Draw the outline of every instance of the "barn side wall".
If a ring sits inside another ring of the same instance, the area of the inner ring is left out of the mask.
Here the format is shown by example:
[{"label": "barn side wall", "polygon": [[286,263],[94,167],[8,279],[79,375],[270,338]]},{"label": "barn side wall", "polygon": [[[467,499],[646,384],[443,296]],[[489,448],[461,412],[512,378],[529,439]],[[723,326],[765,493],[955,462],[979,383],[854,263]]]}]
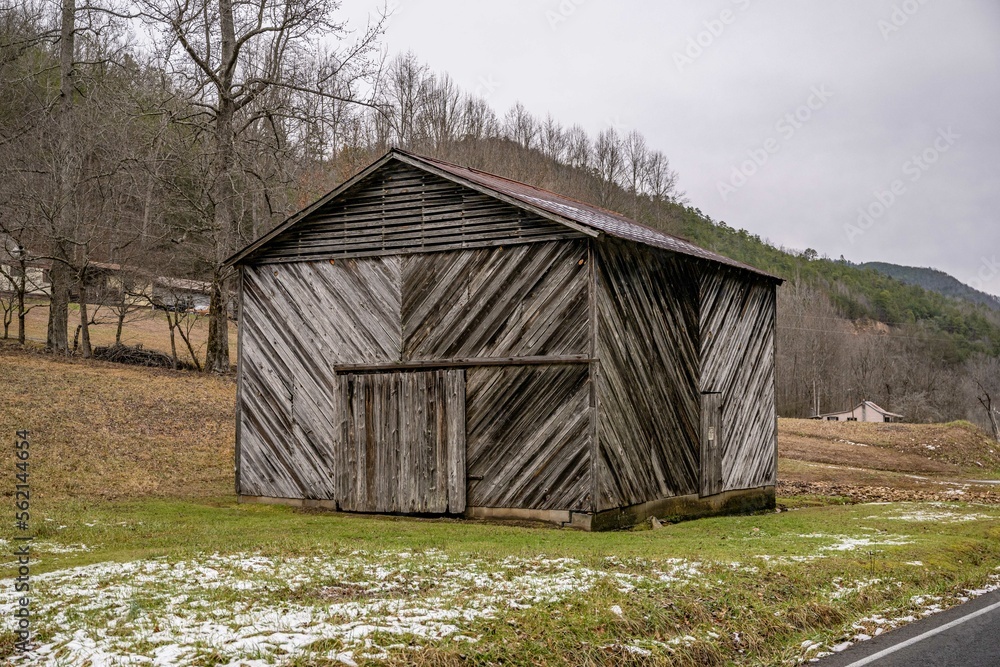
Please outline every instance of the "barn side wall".
[{"label": "barn side wall", "polygon": [[597,258],[596,293],[597,407],[596,507],[597,511],[698,492],[699,438],[699,412],[698,281],[694,263],[675,256],[609,240],[594,242]]},{"label": "barn side wall", "polygon": [[775,412],[774,367],[776,301],[776,285],[772,282],[754,278],[744,272],[707,266],[700,277],[701,387],[702,392],[720,392],[722,397],[722,491],[748,489],[775,484],[777,435]]},{"label": "barn side wall", "polygon": [[356,506],[358,493],[351,485],[348,444],[358,452],[357,430],[348,430],[350,402],[342,400],[347,374],[410,372],[444,367],[465,369],[469,420],[468,446],[470,454],[470,501],[492,506],[579,509],[590,505],[590,327],[588,246],[586,240],[566,240],[397,256],[247,265],[243,267],[239,409],[238,491],[243,496],[326,500]]}]

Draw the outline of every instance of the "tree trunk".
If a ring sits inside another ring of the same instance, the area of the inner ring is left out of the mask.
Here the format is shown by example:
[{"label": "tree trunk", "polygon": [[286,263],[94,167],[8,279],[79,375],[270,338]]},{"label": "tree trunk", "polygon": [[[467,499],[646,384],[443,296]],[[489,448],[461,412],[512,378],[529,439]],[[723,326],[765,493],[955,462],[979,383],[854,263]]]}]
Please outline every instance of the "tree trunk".
[{"label": "tree trunk", "polygon": [[75,28],[75,0],[62,0],[60,43],[60,102],[58,116],[58,129],[60,141],[60,165],[58,176],[59,202],[55,217],[53,241],[56,250],[50,273],[51,292],[46,347],[48,351],[68,353],[67,334],[70,272],[66,262],[67,258],[60,242],[55,240],[63,235],[70,219],[69,209],[72,197],[71,172],[69,154],[71,149],[70,134],[70,114],[73,103],[73,84]]},{"label": "tree trunk", "polygon": [[178,360],[175,336],[175,324],[172,313],[167,309],[166,313],[170,334],[171,356],[172,354],[173,369],[177,371],[178,365]]},{"label": "tree trunk", "polygon": [[117,319],[117,324],[115,340],[115,345],[120,345],[123,329],[124,320],[126,316],[126,310],[124,305],[120,311],[119,311]]},{"label": "tree trunk", "polygon": [[202,369],[190,339],[189,332],[186,332],[183,326],[180,326],[180,319],[178,316],[178,324],[177,331],[181,337],[187,348],[189,354],[196,369],[200,372]]},{"label": "tree trunk", "polygon": [[22,259],[20,262],[21,275],[20,280],[17,286],[17,299],[18,303],[17,307],[18,319],[18,343],[23,346],[25,343],[25,296],[27,281],[26,268],[26,262]]},{"label": "tree trunk", "polygon": [[233,150],[232,126],[234,109],[231,101],[220,101],[216,132],[217,158],[215,180],[215,205],[214,209],[217,251],[216,265],[211,288],[209,329],[207,345],[205,370],[215,373],[227,373],[230,369],[228,330],[228,288],[221,264],[235,249],[235,240],[238,236],[238,225],[233,212],[233,200],[235,195],[232,176]]},{"label": "tree trunk", "polygon": [[994,440],[998,443],[1000,443],[1000,416],[995,408],[988,410],[988,413],[992,429]]},{"label": "tree trunk", "polygon": [[79,306],[80,322],[81,344],[81,350],[83,358],[91,358],[92,352],[89,331],[89,322],[87,304],[87,290],[85,281],[82,277],[79,282]]},{"label": "tree trunk", "polygon": [[46,349],[51,352],[68,353],[68,313],[70,273],[68,267],[60,261],[53,261],[50,273],[50,298]]},{"label": "tree trunk", "polygon": [[239,226],[234,213],[234,182],[232,171],[234,160],[234,137],[233,123],[236,110],[232,95],[233,62],[236,42],[232,4],[231,0],[219,0],[220,40],[220,59],[223,71],[223,77],[218,87],[219,96],[215,119],[215,154],[213,192],[216,241],[216,265],[212,282],[205,370],[214,373],[228,373],[230,369],[228,330],[228,290],[221,264],[235,249]]},{"label": "tree trunk", "polygon": [[228,373],[230,369],[230,363],[228,339],[228,306],[227,291],[221,277],[217,274],[214,278],[212,283],[209,318],[209,331],[208,335],[205,370],[215,373]]}]

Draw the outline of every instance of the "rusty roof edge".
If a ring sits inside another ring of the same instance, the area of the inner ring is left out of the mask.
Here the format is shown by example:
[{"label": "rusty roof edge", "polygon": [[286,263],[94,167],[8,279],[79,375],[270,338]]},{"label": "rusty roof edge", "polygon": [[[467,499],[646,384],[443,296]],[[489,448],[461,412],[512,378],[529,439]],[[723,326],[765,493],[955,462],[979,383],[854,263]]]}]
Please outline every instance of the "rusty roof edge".
[{"label": "rusty roof edge", "polygon": [[[769,273],[758,268],[701,247],[686,239],[672,235],[645,224],[633,220],[620,213],[565,196],[559,193],[480,170],[394,148],[393,151],[424,165],[440,165],[439,169],[452,178],[468,181],[459,174],[452,173],[449,168],[465,171],[490,179],[502,180],[518,187],[524,187],[585,208],[613,218],[620,222],[661,237],[682,246],[690,246],[690,252],[654,244],[608,230],[594,230],[632,243],[639,243],[665,251],[728,266],[755,274],[781,283],[785,282],[783,278]],[[527,207],[536,212],[537,206],[533,206],[519,198],[529,196],[512,193],[508,196],[488,185],[471,182],[494,196],[504,195],[504,201],[512,199],[515,206]],[[554,216],[564,221],[592,229],[585,221],[576,220],[542,208],[541,214],[550,219]],[[551,201],[549,205],[561,205],[559,201]]]},{"label": "rusty roof edge", "polygon": [[[245,261],[272,240],[380,168],[393,159],[429,172],[538,215],[591,237],[598,238],[605,234],[632,243],[638,243],[664,251],[741,270],[782,283],[784,279],[752,266],[701,247],[685,239],[661,231],[628,218],[623,214],[508,178],[435,158],[431,158],[393,147],[375,161],[316,201],[288,217],[283,222],[234,253],[223,262],[223,267],[230,267]],[[659,238],[665,244],[659,244],[612,229],[597,228],[592,224],[532,203],[531,199],[555,208],[563,207],[572,208],[578,206],[588,212],[609,217],[619,223]],[[524,193],[504,192],[489,184],[478,182],[451,170],[464,171],[484,179],[495,179],[551,197],[551,201],[542,197],[534,197]],[[666,244],[679,246],[669,248]]]}]

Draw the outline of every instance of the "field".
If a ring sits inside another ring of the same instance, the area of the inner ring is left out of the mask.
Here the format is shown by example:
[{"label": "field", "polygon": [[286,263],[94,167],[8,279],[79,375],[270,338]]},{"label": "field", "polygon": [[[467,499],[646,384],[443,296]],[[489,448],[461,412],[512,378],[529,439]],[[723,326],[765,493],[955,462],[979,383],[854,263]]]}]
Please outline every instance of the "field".
[{"label": "field", "polygon": [[[132,346],[140,345],[147,349],[156,350],[169,354],[171,349],[168,323],[164,312],[148,308],[140,308],[128,314],[123,328],[122,343]],[[106,346],[114,343],[117,326],[116,314],[107,307],[89,305],[88,312],[98,324],[90,326],[91,341],[93,346]],[[25,332],[27,341],[44,344],[46,339],[48,311],[47,301],[29,302],[30,309],[26,316]],[[196,354],[203,360],[208,334],[208,319],[200,315],[190,314],[191,322],[190,338]],[[71,303],[69,307],[70,346],[80,318],[78,304]],[[179,335],[176,339],[178,358],[185,362],[190,361],[190,355]],[[236,335],[235,326],[230,327],[230,353],[234,363],[236,356]],[[16,339],[16,322],[10,326],[9,336]]]},{"label": "field", "polygon": [[781,419],[779,423],[779,486],[787,494],[811,494],[844,497],[853,500],[882,501],[917,500],[930,501],[969,500],[981,502],[996,502],[1000,472],[1000,447],[973,424],[966,422],[935,424],[832,423],[813,420]]},{"label": "field", "polygon": [[[782,511],[668,524],[660,528],[593,534],[526,524],[348,515],[233,502],[233,380],[182,372],[159,371],[69,360],[0,347],[2,384],[0,428],[8,439],[24,427],[31,430],[32,594],[37,647],[29,657],[16,654],[9,622],[16,604],[13,557],[0,564],[1,654],[15,664],[64,665],[158,664],[163,665],[513,664],[794,665],[1000,586],[1000,488],[968,481],[998,477],[989,442],[963,424],[890,430],[832,431],[829,424],[781,421]],[[10,509],[15,460],[10,448],[1,489]],[[901,494],[891,502],[856,503],[880,488]],[[5,520],[0,535],[9,554],[19,533]],[[866,458],[848,459],[848,452],[868,448]]]}]

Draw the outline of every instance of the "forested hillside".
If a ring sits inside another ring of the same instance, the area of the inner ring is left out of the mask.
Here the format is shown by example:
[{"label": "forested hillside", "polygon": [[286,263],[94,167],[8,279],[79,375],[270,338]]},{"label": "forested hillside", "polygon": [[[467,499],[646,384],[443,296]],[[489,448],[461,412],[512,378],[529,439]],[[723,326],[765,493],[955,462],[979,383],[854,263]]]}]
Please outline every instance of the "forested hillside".
[{"label": "forested hillside", "polygon": [[953,298],[987,306],[1000,311],[1000,297],[983,292],[961,282],[952,276],[938,269],[906,266],[882,262],[866,262],[860,267],[872,269],[909,285],[915,285],[936,293]]},{"label": "forested hillside", "polygon": [[[53,291],[48,348],[70,351],[66,310],[71,294],[81,303],[77,353],[89,356],[87,296],[78,280],[94,262],[109,262],[213,284],[206,370],[227,371],[230,363],[227,315],[233,277],[221,264],[227,256],[395,146],[506,176],[614,210],[787,279],[779,294],[778,409],[783,416],[806,416],[868,398],[915,421],[970,419],[987,425],[981,398],[1000,395],[1000,313],[893,279],[873,269],[820,257],[816,251],[788,252],[730,224],[709,219],[679,189],[680,182],[702,177],[672,171],[666,151],[651,147],[637,130],[623,136],[610,127],[593,136],[569,119],[536,118],[521,105],[497,112],[485,99],[459,89],[446,74],[430,72],[413,53],[380,60],[381,23],[348,34],[338,22],[335,2],[290,3],[283,16],[258,16],[248,4],[228,7],[232,31],[219,29],[221,5],[195,2],[164,9],[151,0],[137,2],[138,18],[127,18],[100,4],[14,5],[0,14],[0,171],[0,231],[26,254],[12,260],[52,262]],[[17,294],[0,297],[8,317],[18,308]],[[141,26],[151,38],[134,39]]]}]

